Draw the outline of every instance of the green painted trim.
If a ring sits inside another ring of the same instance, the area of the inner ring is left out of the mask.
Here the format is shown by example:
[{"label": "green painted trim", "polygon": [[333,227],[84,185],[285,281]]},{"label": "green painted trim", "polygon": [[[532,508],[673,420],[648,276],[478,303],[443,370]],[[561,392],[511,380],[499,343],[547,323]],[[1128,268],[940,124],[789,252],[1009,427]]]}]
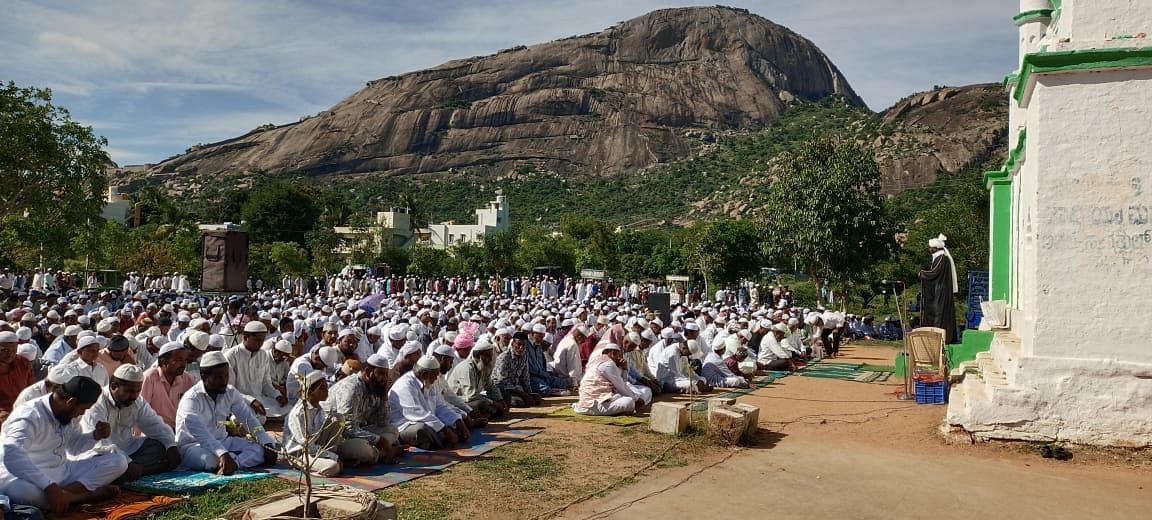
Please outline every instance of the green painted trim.
[{"label": "green painted trim", "polygon": [[995,335],[994,331],[968,330],[963,331],[962,342],[959,344],[945,346],[948,357],[948,365],[949,371],[956,369],[962,362],[975,360],[976,354],[982,352],[990,350],[991,345]]},{"label": "green painted trim", "polygon": [[984,181],[987,187],[995,181],[1010,179],[1012,174],[1019,166],[1020,157],[1024,154],[1027,138],[1027,129],[1025,128],[1019,131],[1016,148],[1010,151],[1009,156],[1004,165],[998,170],[986,172],[984,175]]},{"label": "green painted trim", "polygon": [[1140,67],[1152,67],[1152,47],[1123,47],[1121,48],[1103,48],[1048,52],[1044,50],[1040,52],[1027,54],[1023,57],[1017,82],[1014,88],[1013,97],[1020,106],[1026,105],[1025,95],[1033,75],[1058,72]]},{"label": "green painted trim", "polygon": [[1019,76],[1018,72],[1014,72],[1005,76],[1002,84],[1005,89],[1012,88],[1018,82]]},{"label": "green painted trim", "polygon": [[990,267],[989,296],[990,300],[1009,300],[1011,292],[1012,220],[1012,179],[999,179],[992,181],[990,197],[990,210],[991,214],[989,260]]},{"label": "green painted trim", "polygon": [[1017,26],[1027,23],[1043,19],[1050,19],[1054,10],[1052,9],[1038,9],[1036,10],[1031,10],[1022,12],[1013,17],[1013,20]]}]

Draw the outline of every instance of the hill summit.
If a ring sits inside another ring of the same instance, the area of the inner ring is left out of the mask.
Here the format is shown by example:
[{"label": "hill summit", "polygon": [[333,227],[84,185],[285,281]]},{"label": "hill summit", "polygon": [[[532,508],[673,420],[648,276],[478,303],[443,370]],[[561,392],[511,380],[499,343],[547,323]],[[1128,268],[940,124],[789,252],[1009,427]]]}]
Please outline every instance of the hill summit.
[{"label": "hill summit", "polygon": [[531,46],[519,46],[487,56],[455,60],[433,68],[370,81],[367,86],[324,112],[284,126],[265,125],[237,138],[195,147],[148,170],[153,180],[168,183],[186,176],[197,178],[241,177],[250,172],[355,178],[381,174],[433,177],[452,172],[492,178],[520,168],[551,171],[561,175],[613,175],[691,156],[703,133],[753,129],[773,123],[790,103],[838,95],[855,107],[864,105],[832,62],[810,41],[788,29],[745,10],[722,7],[662,9],[594,33]]}]

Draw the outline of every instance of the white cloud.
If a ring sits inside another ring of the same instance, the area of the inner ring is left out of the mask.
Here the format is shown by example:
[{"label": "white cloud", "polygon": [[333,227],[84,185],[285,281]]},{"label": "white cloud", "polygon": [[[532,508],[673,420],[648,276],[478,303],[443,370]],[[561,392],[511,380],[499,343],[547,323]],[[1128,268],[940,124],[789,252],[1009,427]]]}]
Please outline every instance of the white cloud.
[{"label": "white cloud", "polygon": [[[107,126],[93,125],[117,147],[155,161],[194,144],[237,135],[265,122],[284,122],[325,109],[374,79],[436,65],[450,59],[488,54],[504,48],[597,31],[658,8],[691,5],[696,2],[645,0],[500,0],[469,2],[458,0],[313,0],[305,3],[270,0],[198,0],[189,3],[124,0],[113,3],[6,0],[5,16],[0,18],[0,69],[16,82],[52,87],[79,119],[106,122]],[[821,47],[873,109],[882,109],[906,94],[940,83],[957,84],[997,80],[1014,66],[1013,7],[1000,0],[943,0],[850,2],[845,0],[748,0],[735,3],[804,35]]]}]

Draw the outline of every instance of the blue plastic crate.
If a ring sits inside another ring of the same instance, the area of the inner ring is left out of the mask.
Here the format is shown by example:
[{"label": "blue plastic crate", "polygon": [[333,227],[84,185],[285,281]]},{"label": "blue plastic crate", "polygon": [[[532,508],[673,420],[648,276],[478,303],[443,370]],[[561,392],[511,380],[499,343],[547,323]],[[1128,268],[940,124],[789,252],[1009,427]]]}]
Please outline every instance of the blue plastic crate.
[{"label": "blue plastic crate", "polygon": [[945,404],[947,401],[947,383],[944,381],[935,382],[915,381],[915,399],[917,404]]}]

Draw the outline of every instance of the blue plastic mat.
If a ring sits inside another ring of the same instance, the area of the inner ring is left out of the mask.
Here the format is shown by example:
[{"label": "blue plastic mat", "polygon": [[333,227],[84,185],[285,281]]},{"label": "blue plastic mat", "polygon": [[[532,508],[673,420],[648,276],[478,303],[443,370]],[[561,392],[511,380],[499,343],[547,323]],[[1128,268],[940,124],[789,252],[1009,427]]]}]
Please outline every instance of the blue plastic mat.
[{"label": "blue plastic mat", "polygon": [[189,494],[220,486],[237,481],[255,480],[273,477],[270,473],[244,471],[237,471],[234,475],[224,476],[211,473],[187,470],[175,470],[168,472],[146,476],[125,485],[126,488],[142,492],[171,495],[172,494]]}]

